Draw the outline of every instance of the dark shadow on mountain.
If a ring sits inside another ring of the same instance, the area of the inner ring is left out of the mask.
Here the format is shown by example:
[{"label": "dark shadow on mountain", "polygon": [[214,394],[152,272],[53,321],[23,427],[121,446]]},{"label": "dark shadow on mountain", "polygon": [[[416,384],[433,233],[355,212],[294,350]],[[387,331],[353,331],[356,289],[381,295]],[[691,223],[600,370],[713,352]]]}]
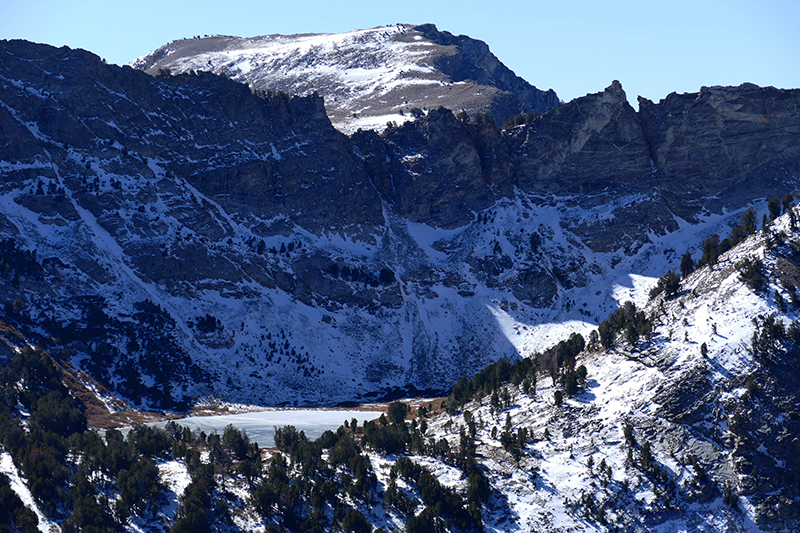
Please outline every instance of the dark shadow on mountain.
[{"label": "dark shadow on mountain", "polygon": [[[585,389],[581,389],[572,399],[580,403],[585,404],[590,404],[594,402],[597,398],[595,394],[589,390]],[[600,386],[595,380],[590,380],[590,383],[587,384],[590,388]],[[591,384],[592,381],[594,385]]]}]

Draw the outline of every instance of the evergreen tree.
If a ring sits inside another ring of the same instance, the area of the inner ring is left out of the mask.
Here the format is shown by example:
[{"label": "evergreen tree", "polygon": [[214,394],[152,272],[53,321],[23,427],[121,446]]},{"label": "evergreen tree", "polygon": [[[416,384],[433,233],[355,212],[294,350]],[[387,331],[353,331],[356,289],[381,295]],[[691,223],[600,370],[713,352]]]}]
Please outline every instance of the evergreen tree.
[{"label": "evergreen tree", "polygon": [[408,412],[408,407],[405,403],[401,402],[393,402],[388,405],[387,414],[389,421],[395,424],[402,424]]},{"label": "evergreen tree", "polygon": [[680,277],[673,270],[669,270],[666,274],[659,279],[656,285],[649,293],[649,297],[652,299],[664,292],[667,298],[672,298],[678,291],[680,287]]},{"label": "evergreen tree", "polygon": [[646,442],[642,445],[641,452],[641,460],[642,470],[649,471],[653,465],[653,461],[652,448],[650,442]]},{"label": "evergreen tree", "polygon": [[703,242],[702,249],[703,254],[699,262],[702,265],[715,265],[720,254],[719,247],[719,234],[714,234]]},{"label": "evergreen tree", "polygon": [[681,260],[680,267],[682,274],[684,278],[694,271],[695,267],[695,263],[690,252],[686,252],[683,256]]},{"label": "evergreen tree", "polygon": [[751,206],[742,214],[742,227],[746,235],[751,235],[755,233],[757,228],[757,222],[755,210]]},{"label": "evergreen tree", "polygon": [[774,220],[781,215],[781,199],[777,194],[769,199],[768,203],[769,217],[770,221]]},{"label": "evergreen tree", "polygon": [[782,198],[782,207],[784,212],[788,211],[791,207],[793,203],[794,198],[792,194],[788,193]]},{"label": "evergreen tree", "polygon": [[496,123],[494,119],[487,113],[477,113],[473,118],[473,123],[480,125],[486,125],[496,127]]},{"label": "evergreen tree", "polygon": [[764,284],[763,265],[762,261],[758,258],[746,257],[736,265],[739,272],[739,279],[744,282],[755,292],[760,291]]},{"label": "evergreen tree", "polygon": [[563,402],[563,394],[561,390],[558,390],[554,391],[554,402],[556,406],[561,406]]},{"label": "evergreen tree", "polygon": [[352,509],[347,512],[342,523],[342,529],[348,533],[370,533],[373,529],[363,514],[358,509]]}]

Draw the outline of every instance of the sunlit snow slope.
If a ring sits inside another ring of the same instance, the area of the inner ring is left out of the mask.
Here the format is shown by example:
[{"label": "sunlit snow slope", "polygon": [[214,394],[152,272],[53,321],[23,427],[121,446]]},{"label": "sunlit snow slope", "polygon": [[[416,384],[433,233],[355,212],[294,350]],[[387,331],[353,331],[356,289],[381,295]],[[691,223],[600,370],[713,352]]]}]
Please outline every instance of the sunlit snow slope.
[{"label": "sunlit snow slope", "polygon": [[[488,531],[794,531],[798,514],[798,454],[800,349],[796,332],[800,314],[788,288],[797,275],[798,236],[786,215],[773,224],[768,236],[757,234],[724,255],[712,266],[703,267],[684,279],[676,296],[638,302],[657,323],[651,339],[631,344],[620,336],[610,349],[590,348],[575,362],[588,370],[587,385],[557,407],[553,395],[563,387],[541,374],[535,394],[524,394],[519,386],[508,385],[512,399],[510,407],[494,409],[487,398],[464,406],[477,425],[478,457],[499,493],[493,507],[497,511],[487,522]],[[459,444],[459,432],[468,424],[465,418],[442,416],[431,423],[429,433],[435,440],[446,436],[453,447]],[[499,436],[509,422],[513,436],[524,428],[530,439],[518,457],[502,448]],[[764,284],[756,291],[742,279],[742,261],[758,259],[763,263]],[[780,324],[774,351],[754,346],[754,337],[763,337],[767,323]],[[464,478],[448,476],[445,462],[435,463],[432,468],[457,489]],[[647,446],[652,457],[646,464],[642,457]]]}]

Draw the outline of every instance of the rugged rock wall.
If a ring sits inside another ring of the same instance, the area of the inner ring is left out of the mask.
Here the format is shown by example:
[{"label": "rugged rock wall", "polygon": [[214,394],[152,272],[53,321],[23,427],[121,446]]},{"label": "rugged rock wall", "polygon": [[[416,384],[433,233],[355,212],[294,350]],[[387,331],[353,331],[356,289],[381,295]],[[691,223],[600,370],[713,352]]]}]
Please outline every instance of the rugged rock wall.
[{"label": "rugged rock wall", "polygon": [[443,54],[435,60],[435,65],[455,82],[470,80],[489,87],[494,87],[506,93],[505,98],[499,96],[487,111],[495,120],[502,121],[516,113],[527,111],[541,113],[554,108],[560,103],[554,90],[542,91],[534,87],[518,76],[501,62],[490,50],[486,43],[463,35],[455,36],[446,31],[441,31],[433,24],[414,26],[413,30],[432,42],[452,49],[451,53]]},{"label": "rugged rock wall", "polygon": [[[25,164],[36,162],[66,163],[70,150],[90,151],[117,170],[156,178],[147,165],[157,160],[166,172],[185,178],[201,192],[217,199],[225,208],[269,219],[289,218],[309,229],[336,230],[354,225],[376,226],[382,223],[380,202],[345,136],[333,129],[318,96],[287,98],[276,96],[264,99],[254,96],[245,86],[208,73],[170,77],[151,77],[127,67],[108,66],[87,52],[58,49],[14,41],[4,44],[3,76],[12,87],[16,80],[35,90],[4,92],[3,135],[8,152],[3,161]],[[84,169],[63,169],[62,174],[90,181],[95,173],[90,166]],[[44,151],[42,137],[54,145]],[[58,66],[56,73],[46,70]]]},{"label": "rugged rock wall", "polygon": [[630,106],[619,82],[615,81],[605,91],[574,100],[558,107],[529,126],[514,130],[510,137],[511,150],[517,154],[517,182],[524,191],[564,195],[596,193],[607,188],[620,189],[638,181],[652,170],[649,151],[641,124],[634,109]]},{"label": "rugged rock wall", "polygon": [[[747,85],[737,88],[705,88],[699,94],[671,95],[657,104],[641,99],[638,114],[630,105],[617,80],[602,92],[588,95],[559,106],[528,124],[499,133],[496,128],[460,123],[442,109],[420,120],[382,133],[383,144],[366,159],[374,180],[383,178],[382,195],[393,200],[397,209],[412,220],[444,227],[457,227],[513,190],[540,196],[554,195],[584,206],[610,204],[627,195],[636,199],[614,207],[614,217],[596,221],[575,221],[571,228],[595,251],[631,250],[651,233],[662,235],[677,228],[676,216],[694,222],[701,213],[738,209],[758,198],[794,190],[800,156],[797,142],[800,125],[796,107],[800,101],[800,92]],[[352,137],[367,155],[371,149],[361,144],[365,134]]]},{"label": "rugged rock wall", "polygon": [[440,107],[418,121],[387,130],[380,138],[372,132],[358,132],[351,139],[365,157],[365,163],[380,194],[394,205],[400,214],[409,220],[446,228],[456,228],[474,220],[476,213],[490,207],[499,199],[513,194],[514,176],[511,166],[511,152],[496,128],[460,123],[449,110]]},{"label": "rugged rock wall", "polygon": [[[796,141],[800,132],[798,91],[744,84],[738,87],[705,87],[697,94],[672,94],[657,104],[639,98],[639,114],[654,163],[663,174],[661,182],[671,185],[670,192],[686,199],[719,196],[717,200],[708,200],[708,206],[716,210],[745,203],[754,197],[771,195],[782,187],[780,182],[797,175],[800,147]],[[679,210],[683,202],[674,202],[674,209]]]}]

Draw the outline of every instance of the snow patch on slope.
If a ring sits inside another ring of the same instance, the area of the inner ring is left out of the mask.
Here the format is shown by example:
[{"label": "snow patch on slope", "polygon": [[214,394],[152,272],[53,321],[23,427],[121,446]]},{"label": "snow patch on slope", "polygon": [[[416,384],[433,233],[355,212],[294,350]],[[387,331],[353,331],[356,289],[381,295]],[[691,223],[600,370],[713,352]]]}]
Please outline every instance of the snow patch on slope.
[{"label": "snow patch on slope", "polygon": [[38,529],[43,533],[56,533],[61,531],[60,527],[46,517],[39,508],[26,484],[26,480],[21,477],[11,456],[7,451],[0,449],[0,473],[8,477],[11,488],[17,495],[26,507],[33,511],[36,515],[38,520]]}]

